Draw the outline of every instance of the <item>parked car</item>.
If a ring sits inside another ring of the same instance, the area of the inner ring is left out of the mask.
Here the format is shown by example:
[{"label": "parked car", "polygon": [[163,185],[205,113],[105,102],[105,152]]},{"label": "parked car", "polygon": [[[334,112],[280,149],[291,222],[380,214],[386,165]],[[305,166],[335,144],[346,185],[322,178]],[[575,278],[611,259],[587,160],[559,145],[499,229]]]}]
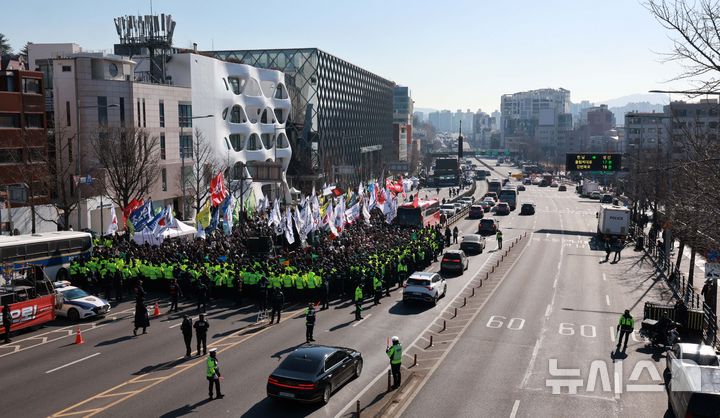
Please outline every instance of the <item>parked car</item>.
[{"label": "parked car", "polygon": [[532,184],[532,180],[529,178],[524,178],[522,183],[525,185],[530,185]]},{"label": "parked car", "polygon": [[567,189],[566,185],[562,184],[560,186],[559,184],[558,191],[567,191]]},{"label": "parked car", "polygon": [[403,302],[414,301],[418,301],[430,302],[435,306],[438,300],[446,295],[447,287],[446,281],[438,273],[428,272],[415,272],[407,279],[403,285]]},{"label": "parked car", "polygon": [[455,205],[451,203],[447,203],[442,205],[441,204],[440,209],[441,213],[445,214],[448,218],[453,216],[457,213],[457,209]]},{"label": "parked car", "polygon": [[496,205],[495,210],[495,214],[498,215],[510,215],[511,210],[509,204],[505,202],[500,202]]},{"label": "parked car", "polygon": [[475,204],[470,207],[469,214],[469,218],[472,219],[481,219],[484,217],[484,213],[485,211],[482,205],[478,204]]},{"label": "parked car", "polygon": [[720,410],[720,394],[717,389],[720,378],[720,368],[717,355],[712,346],[684,343],[673,344],[673,349],[668,351],[666,357],[667,367],[664,374],[668,399],[668,410],[676,417],[717,417]]},{"label": "parked car", "polygon": [[543,180],[539,177],[533,177],[533,179],[531,181],[532,184],[535,185],[540,185]]},{"label": "parked car", "polygon": [[57,316],[63,316],[74,322],[86,318],[106,315],[110,310],[110,305],[108,301],[89,294],[80,288],[70,285],[70,281],[59,281],[54,283],[57,293],[62,296],[63,301],[61,307],[55,310]]},{"label": "parked car", "polygon": [[519,192],[520,191],[525,191],[526,189],[526,188],[523,184],[519,184],[517,187],[517,191]]},{"label": "parked car", "polygon": [[492,197],[495,203],[496,202],[498,201],[498,194],[495,192],[488,192],[483,196],[483,200],[484,199],[488,197]]},{"label": "parked car", "polygon": [[601,196],[600,192],[598,191],[592,191],[590,195],[590,199],[596,200],[600,200]]},{"label": "parked car", "polygon": [[604,194],[602,194],[600,198],[600,203],[611,204],[613,203],[613,198],[612,194],[606,193]]},{"label": "parked car", "polygon": [[484,250],[486,246],[485,238],[481,235],[477,234],[467,234],[463,236],[460,246],[461,251],[462,250],[467,254],[481,254]]},{"label": "parked car", "polygon": [[475,201],[473,197],[469,196],[464,196],[466,197],[462,197],[458,200],[464,202],[466,206],[471,206],[474,202]]},{"label": "parked car", "polygon": [[440,268],[441,272],[450,272],[461,273],[469,268],[469,260],[465,254],[463,250],[447,250],[443,256]]},{"label": "parked car", "polygon": [[498,221],[492,218],[485,218],[480,220],[478,227],[478,234],[485,236],[486,235],[491,235],[496,233],[499,227]]},{"label": "parked car", "polygon": [[284,359],[268,378],[266,390],[269,397],[293,400],[304,402],[320,402],[324,404],[328,402],[333,392],[343,386],[346,382],[360,376],[363,364],[361,353],[356,350],[348,348],[317,345],[307,345],[296,349],[287,355]]},{"label": "parked car", "polygon": [[521,205],[520,215],[534,215],[535,213],[535,206],[533,203],[527,202]]},{"label": "parked car", "polygon": [[554,181],[550,184],[550,188],[551,187],[555,188],[559,186],[558,182]]},{"label": "parked car", "polygon": [[548,187],[549,185],[549,183],[544,179],[542,179],[539,184],[539,187]]}]

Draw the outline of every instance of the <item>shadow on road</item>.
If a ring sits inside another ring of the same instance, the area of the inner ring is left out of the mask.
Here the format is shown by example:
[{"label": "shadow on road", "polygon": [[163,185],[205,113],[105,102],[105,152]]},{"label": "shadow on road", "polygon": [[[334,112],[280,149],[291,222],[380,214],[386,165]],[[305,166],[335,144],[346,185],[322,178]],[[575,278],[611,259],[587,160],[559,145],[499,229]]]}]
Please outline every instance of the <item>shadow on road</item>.
[{"label": "shadow on road", "polygon": [[194,357],[182,357],[184,358],[176,359],[171,361],[163,362],[158,364],[146,366],[138,371],[133,373],[133,375],[144,375],[149,373],[154,372],[171,369],[178,365],[194,359]]},{"label": "shadow on road", "polygon": [[181,407],[174,410],[161,415],[161,418],[179,417],[187,415],[195,411],[199,407],[212,401],[208,397],[202,400],[193,404],[187,404]]},{"label": "shadow on road", "polygon": [[108,340],[102,341],[95,345],[96,347],[112,345],[118,343],[133,339],[135,337],[128,335]]},{"label": "shadow on road", "polygon": [[305,417],[312,414],[322,407],[320,404],[301,404],[294,402],[277,399],[264,398],[241,415],[241,417],[281,417],[285,418],[292,417]]},{"label": "shadow on road", "polygon": [[329,331],[333,332],[334,331],[344,328],[350,325],[356,321],[354,320],[352,320],[341,324],[339,324],[330,328]]},{"label": "shadow on road", "polygon": [[271,359],[272,358],[282,359],[282,356],[289,353],[302,346],[306,344],[305,342],[298,344],[294,346],[289,347],[283,350],[277,352],[271,355]]},{"label": "shadow on road", "polygon": [[424,312],[433,307],[431,303],[416,302],[412,302],[408,301],[408,302],[397,303],[389,309],[389,313],[395,315],[415,315],[420,314]]}]

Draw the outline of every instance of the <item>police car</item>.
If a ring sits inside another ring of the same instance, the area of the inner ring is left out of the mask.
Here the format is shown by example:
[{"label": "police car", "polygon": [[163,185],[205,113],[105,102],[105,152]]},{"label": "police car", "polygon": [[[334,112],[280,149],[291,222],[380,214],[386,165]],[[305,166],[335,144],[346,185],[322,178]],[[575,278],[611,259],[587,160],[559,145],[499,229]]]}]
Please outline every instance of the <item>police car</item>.
[{"label": "police car", "polygon": [[106,300],[90,295],[80,288],[73,286],[67,281],[61,281],[53,283],[59,296],[62,296],[62,306],[56,310],[56,315],[66,317],[72,321],[76,321],[85,318],[106,315],[110,310],[110,304]]}]

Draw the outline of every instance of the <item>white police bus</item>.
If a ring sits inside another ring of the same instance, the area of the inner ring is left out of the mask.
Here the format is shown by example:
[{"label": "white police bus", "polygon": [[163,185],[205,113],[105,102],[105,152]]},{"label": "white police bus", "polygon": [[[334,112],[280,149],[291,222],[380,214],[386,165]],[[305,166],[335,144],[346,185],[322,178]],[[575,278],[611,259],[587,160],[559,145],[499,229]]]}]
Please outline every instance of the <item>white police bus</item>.
[{"label": "white police bus", "polygon": [[69,266],[71,261],[76,258],[86,258],[90,256],[92,249],[92,238],[90,233],[69,231],[59,231],[38,234],[9,236],[0,235],[0,264],[5,266],[18,267],[28,264],[42,266],[45,273],[51,281],[64,280],[69,279]]}]

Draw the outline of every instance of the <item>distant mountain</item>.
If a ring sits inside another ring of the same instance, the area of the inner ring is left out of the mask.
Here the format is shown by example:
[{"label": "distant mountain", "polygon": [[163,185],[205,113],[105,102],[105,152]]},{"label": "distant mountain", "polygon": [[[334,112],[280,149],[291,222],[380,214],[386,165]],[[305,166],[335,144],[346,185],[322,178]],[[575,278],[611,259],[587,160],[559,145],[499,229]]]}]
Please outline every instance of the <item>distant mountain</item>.
[{"label": "distant mountain", "polygon": [[616,107],[622,107],[628,104],[633,103],[667,104],[668,104],[668,95],[657,93],[644,93],[642,94],[634,94],[612,99],[597,102],[597,104],[606,104],[609,108]]},{"label": "distant mountain", "polygon": [[623,106],[613,107],[609,107],[609,109],[614,115],[617,126],[624,126],[624,122],[625,114],[629,112],[646,112],[650,113],[653,112],[659,113],[663,112],[663,104],[654,104],[647,102],[637,102],[635,103],[628,103]]}]

